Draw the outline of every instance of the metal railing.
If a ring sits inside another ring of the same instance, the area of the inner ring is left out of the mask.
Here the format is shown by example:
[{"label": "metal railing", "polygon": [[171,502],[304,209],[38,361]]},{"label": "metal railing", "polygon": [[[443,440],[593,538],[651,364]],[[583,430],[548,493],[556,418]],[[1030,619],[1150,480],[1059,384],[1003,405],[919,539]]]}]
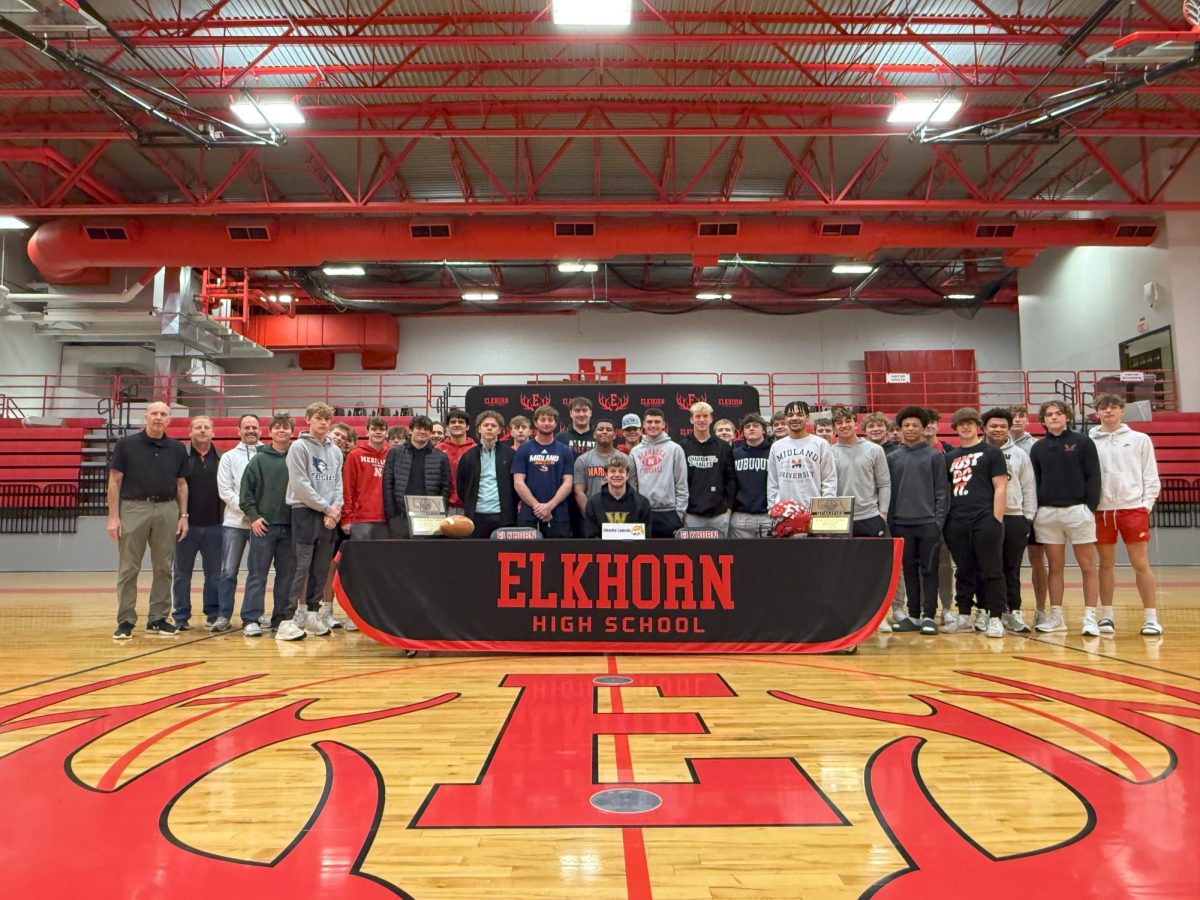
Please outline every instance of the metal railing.
[{"label": "metal railing", "polygon": [[71,484],[52,484],[40,485],[32,483],[0,483],[0,534],[76,533],[80,513],[79,500],[79,486]]},{"label": "metal railing", "polygon": [[1151,520],[1152,527],[1167,528],[1187,528],[1200,527],[1200,478],[1165,477],[1161,479],[1161,491],[1152,511]]},{"label": "metal railing", "polygon": [[[152,400],[165,399],[195,415],[229,416],[280,411],[300,416],[313,400],[328,402],[343,415],[443,414],[448,407],[461,406],[469,387],[486,384],[538,384],[583,382],[585,377],[573,372],[407,373],[343,373],[281,372],[266,374],[38,376],[0,374],[0,409],[21,411],[21,416],[99,417],[119,432],[140,425],[142,408]],[[763,412],[773,412],[794,399],[804,399],[818,409],[842,404],[861,412],[876,409],[891,413],[912,404],[948,410],[965,405],[987,407],[1037,403],[1054,398],[1068,399],[1077,409],[1091,403],[1098,393],[1119,392],[1129,401],[1147,399],[1157,411],[1179,408],[1174,371],[1122,372],[1118,370],[1055,371],[979,370],[906,372],[631,372],[624,375],[623,383],[749,384],[759,391]]]}]

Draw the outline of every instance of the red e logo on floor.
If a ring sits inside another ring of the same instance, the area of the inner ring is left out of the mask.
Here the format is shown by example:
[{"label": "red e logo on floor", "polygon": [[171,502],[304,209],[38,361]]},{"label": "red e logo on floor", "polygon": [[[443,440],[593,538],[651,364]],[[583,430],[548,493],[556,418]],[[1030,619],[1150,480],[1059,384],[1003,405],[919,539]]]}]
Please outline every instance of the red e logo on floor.
[{"label": "red e logo on floor", "polygon": [[[635,782],[599,783],[597,779],[596,737],[600,735],[663,734],[708,734],[702,719],[694,713],[597,712],[597,690],[617,684],[628,687],[655,687],[663,697],[736,697],[727,684],[715,674],[646,674],[621,676],[581,675],[510,675],[501,684],[522,691],[475,784],[436,784],[411,825],[420,828],[520,827],[632,827],[815,825],[848,825],[792,758],[739,758],[687,759],[693,781],[676,783]],[[662,801],[643,811],[610,812],[597,806],[596,795],[626,788]]]}]

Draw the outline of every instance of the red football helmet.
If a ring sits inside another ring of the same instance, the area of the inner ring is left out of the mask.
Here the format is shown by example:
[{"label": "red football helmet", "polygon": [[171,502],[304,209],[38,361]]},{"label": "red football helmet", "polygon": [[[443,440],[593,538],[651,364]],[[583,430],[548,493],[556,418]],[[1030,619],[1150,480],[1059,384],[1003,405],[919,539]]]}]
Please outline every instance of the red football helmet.
[{"label": "red football helmet", "polygon": [[812,516],[810,510],[800,502],[793,500],[779,501],[771,507],[768,513],[772,520],[769,534],[773,537],[789,537],[809,534]]}]

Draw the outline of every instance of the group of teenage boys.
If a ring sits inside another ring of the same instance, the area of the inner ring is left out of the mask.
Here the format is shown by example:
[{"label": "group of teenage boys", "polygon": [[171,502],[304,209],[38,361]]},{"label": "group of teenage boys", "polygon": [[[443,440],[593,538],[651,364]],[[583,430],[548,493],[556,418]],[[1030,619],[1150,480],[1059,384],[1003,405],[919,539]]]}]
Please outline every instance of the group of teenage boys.
[{"label": "group of teenage boys", "polygon": [[[222,455],[212,444],[212,419],[192,418],[186,446],[165,436],[170,409],[159,402],[148,407],[145,429],[118,441],[110,466],[108,531],[120,548],[117,639],[132,635],[137,572],[148,543],[154,568],[147,633],[169,634],[190,629],[192,572],[197,554],[203,562],[205,628],[219,632],[231,628],[239,568],[249,546],[248,570],[240,618],[248,638],[273,629],[278,640],[295,640],[344,627],[333,615],[331,564],[340,541],[409,538],[405,497],[442,496],[450,512],[469,516],[480,539],[511,524],[534,527],[546,538],[599,537],[606,523],[644,523],[651,537],[672,537],[681,526],[708,528],[723,537],[748,538],[768,533],[771,507],[779,501],[839,496],[854,497],[853,536],[903,538],[903,580],[885,630],[943,632],[1030,633],[1021,605],[1020,566],[1028,546],[1038,606],[1033,627],[1042,632],[1067,631],[1062,611],[1066,544],[1072,544],[1084,579],[1083,635],[1112,634],[1116,537],[1125,541],[1144,608],[1143,635],[1160,635],[1148,549],[1149,514],[1160,488],[1151,441],[1122,423],[1123,400],[1107,394],[1096,401],[1099,423],[1088,436],[1069,428],[1074,413],[1065,401],[1048,401],[1038,412],[1047,436],[1036,442],[1028,433],[1026,408],[960,409],[951,418],[959,446],[938,442],[934,410],[903,408],[892,422],[877,412],[858,418],[845,406],[832,409],[826,434],[809,432],[810,407],[797,400],[767,421],[756,413],[715,423],[707,402],[691,406],[691,432],[676,443],[659,408],[594,423],[587,398],[571,401],[569,426],[561,431],[555,407],[539,407],[531,420],[487,410],[476,417],[471,438],[467,413],[452,408],[441,423],[416,415],[405,428],[372,416],[364,442],[322,402],[307,409],[308,428],[293,441],[294,421],[284,413],[271,418],[265,443],[257,415],[239,420],[239,444]],[[265,587],[272,566],[276,572],[272,611],[265,613]],[[954,563],[953,604],[947,584]]]}]

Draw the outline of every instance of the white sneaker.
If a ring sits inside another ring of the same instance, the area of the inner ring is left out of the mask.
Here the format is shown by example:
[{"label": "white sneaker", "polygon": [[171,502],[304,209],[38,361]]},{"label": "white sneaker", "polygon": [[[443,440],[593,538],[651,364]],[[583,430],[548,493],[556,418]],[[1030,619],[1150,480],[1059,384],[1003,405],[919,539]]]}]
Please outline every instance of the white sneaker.
[{"label": "white sneaker", "polygon": [[1035,626],[1037,631],[1043,633],[1063,632],[1068,631],[1062,612],[1061,607],[1052,607],[1046,614],[1043,622]]},{"label": "white sneaker", "polygon": [[295,626],[299,629],[304,630],[307,622],[308,616],[307,610],[303,603],[301,602],[294,614],[292,621]]},{"label": "white sneaker", "polygon": [[1098,620],[1098,627],[1101,635],[1115,635],[1115,626],[1114,621],[1110,618],[1102,618]]},{"label": "white sneaker", "polygon": [[296,626],[294,620],[284,620],[280,624],[275,633],[275,639],[279,641],[291,641],[304,639],[306,636],[304,631]]},{"label": "white sneaker", "polygon": [[989,617],[986,630],[986,636],[990,638],[1000,638],[1004,637],[1005,631],[1002,621],[999,617]]},{"label": "white sneaker", "polygon": [[360,630],[359,627],[351,617],[347,617],[344,624],[344,630],[348,632],[356,632]]},{"label": "white sneaker", "polygon": [[307,615],[303,631],[307,634],[315,636],[328,636],[331,632],[330,628],[323,620],[319,612],[311,612]]},{"label": "white sneaker", "polygon": [[973,610],[973,627],[976,632],[986,632],[990,626],[988,612],[982,609],[977,608]]},{"label": "white sneaker", "polygon": [[1151,637],[1161,636],[1163,633],[1163,626],[1157,621],[1145,620],[1141,629],[1141,635]]},{"label": "white sneaker", "polygon": [[230,630],[230,620],[225,617],[217,617],[212,623],[207,626],[208,630],[214,632],[222,632]]},{"label": "white sneaker", "polygon": [[941,629],[943,633],[949,633],[966,632],[970,630],[970,621],[968,616],[954,613],[946,611],[943,618],[943,622]]},{"label": "white sneaker", "polygon": [[1017,634],[1026,634],[1031,632],[1031,628],[1024,622],[1022,610],[1014,610],[1007,614],[1007,626],[1010,631]]},{"label": "white sneaker", "polygon": [[259,619],[259,624],[263,632],[271,631],[273,628],[270,616],[264,615]]},{"label": "white sneaker", "polygon": [[1045,608],[1036,608],[1034,616],[1034,626],[1035,628],[1045,622],[1047,618],[1047,614]]},{"label": "white sneaker", "polygon": [[316,615],[321,623],[326,627],[330,629],[343,628],[342,623],[333,616],[333,604],[322,602]]},{"label": "white sneaker", "polygon": [[1097,622],[1093,615],[1085,615],[1082,622],[1081,633],[1084,636],[1098,637],[1101,633]]},{"label": "white sneaker", "polygon": [[258,623],[250,622],[245,625],[243,629],[243,635],[246,637],[261,637],[263,632],[261,627]]},{"label": "white sneaker", "polygon": [[880,623],[877,630],[878,632],[887,633],[891,633],[894,628],[886,616]]}]

